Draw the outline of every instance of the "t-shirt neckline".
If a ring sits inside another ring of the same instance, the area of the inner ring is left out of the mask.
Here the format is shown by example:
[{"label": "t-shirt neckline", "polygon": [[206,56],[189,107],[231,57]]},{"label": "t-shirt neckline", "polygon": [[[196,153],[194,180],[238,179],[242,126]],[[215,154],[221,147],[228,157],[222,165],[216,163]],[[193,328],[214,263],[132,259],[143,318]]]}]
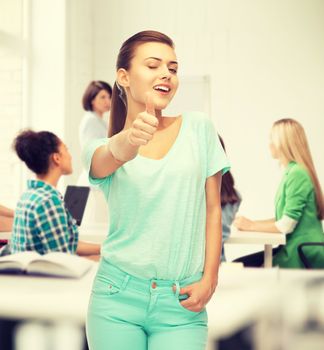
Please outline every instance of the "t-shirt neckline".
[{"label": "t-shirt neckline", "polygon": [[185,121],[184,114],[180,115],[180,117],[181,119],[182,117],[180,128],[177,136],[174,142],[166,154],[162,158],[158,159],[151,158],[143,156],[139,154],[137,156],[135,159],[137,158],[148,162],[162,162],[167,160],[172,154],[177,147],[182,137]]}]

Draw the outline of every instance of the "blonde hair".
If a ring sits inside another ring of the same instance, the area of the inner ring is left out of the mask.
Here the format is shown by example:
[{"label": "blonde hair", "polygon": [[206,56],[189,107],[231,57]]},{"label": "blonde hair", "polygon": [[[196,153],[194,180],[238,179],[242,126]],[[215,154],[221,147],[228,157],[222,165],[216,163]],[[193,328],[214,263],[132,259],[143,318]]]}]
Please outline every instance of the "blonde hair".
[{"label": "blonde hair", "polygon": [[274,123],[271,132],[271,136],[273,144],[284,158],[289,162],[294,161],[306,169],[310,176],[314,186],[318,218],[321,220],[324,218],[324,207],[323,196],[321,188],[316,172],[308,144],[305,132],[301,124],[295,120],[287,118],[288,119],[280,119]]}]

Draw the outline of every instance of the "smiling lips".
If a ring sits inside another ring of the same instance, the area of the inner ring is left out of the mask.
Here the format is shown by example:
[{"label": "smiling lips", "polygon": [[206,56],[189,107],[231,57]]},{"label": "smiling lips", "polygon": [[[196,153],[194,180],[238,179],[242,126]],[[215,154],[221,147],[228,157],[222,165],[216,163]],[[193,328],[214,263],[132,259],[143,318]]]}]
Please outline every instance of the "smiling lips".
[{"label": "smiling lips", "polygon": [[163,94],[168,94],[171,90],[171,89],[168,85],[160,84],[158,85],[157,85],[153,87],[154,89],[155,90]]}]

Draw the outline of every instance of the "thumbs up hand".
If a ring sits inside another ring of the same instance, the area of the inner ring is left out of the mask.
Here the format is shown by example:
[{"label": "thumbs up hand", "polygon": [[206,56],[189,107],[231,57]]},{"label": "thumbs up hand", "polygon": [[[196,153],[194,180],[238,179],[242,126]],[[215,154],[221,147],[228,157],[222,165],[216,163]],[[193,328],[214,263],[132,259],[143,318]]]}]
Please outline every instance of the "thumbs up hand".
[{"label": "thumbs up hand", "polygon": [[131,127],[113,136],[109,139],[108,148],[116,162],[118,162],[118,166],[125,162],[129,161],[135,158],[138,152],[139,147],[147,144],[152,138],[158,127],[158,120],[155,115],[155,109],[152,93],[146,93],[146,110],[138,114]]},{"label": "thumbs up hand", "polygon": [[157,129],[158,124],[158,120],[155,115],[155,110],[152,93],[147,91],[146,96],[146,110],[138,114],[131,127],[129,130],[128,137],[129,142],[134,146],[139,146],[146,145],[152,138]]}]

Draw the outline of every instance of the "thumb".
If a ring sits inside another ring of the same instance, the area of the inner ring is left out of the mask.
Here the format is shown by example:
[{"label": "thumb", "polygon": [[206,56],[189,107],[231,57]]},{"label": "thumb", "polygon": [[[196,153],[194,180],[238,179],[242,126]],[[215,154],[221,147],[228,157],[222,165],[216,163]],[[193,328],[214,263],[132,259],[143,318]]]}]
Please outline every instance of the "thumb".
[{"label": "thumb", "polygon": [[155,108],[153,100],[153,96],[151,92],[147,92],[146,94],[146,98],[145,102],[146,106],[146,111],[147,113],[152,115],[155,116]]},{"label": "thumb", "polygon": [[191,293],[190,294],[191,290],[191,287],[190,286],[186,286],[181,288],[180,289],[179,294],[181,295],[186,294],[190,295]]}]

